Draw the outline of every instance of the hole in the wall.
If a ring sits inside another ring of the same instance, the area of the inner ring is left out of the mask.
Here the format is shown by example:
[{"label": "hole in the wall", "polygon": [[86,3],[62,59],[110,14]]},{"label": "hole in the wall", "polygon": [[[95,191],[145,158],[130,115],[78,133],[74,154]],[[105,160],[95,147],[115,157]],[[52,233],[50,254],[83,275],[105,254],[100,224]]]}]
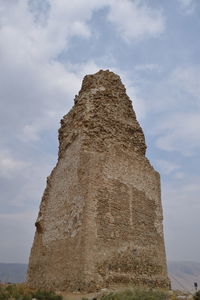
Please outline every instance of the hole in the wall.
[{"label": "hole in the wall", "polygon": [[43,231],[42,227],[40,223],[41,222],[35,222],[35,226],[36,226],[37,233],[42,233]]}]

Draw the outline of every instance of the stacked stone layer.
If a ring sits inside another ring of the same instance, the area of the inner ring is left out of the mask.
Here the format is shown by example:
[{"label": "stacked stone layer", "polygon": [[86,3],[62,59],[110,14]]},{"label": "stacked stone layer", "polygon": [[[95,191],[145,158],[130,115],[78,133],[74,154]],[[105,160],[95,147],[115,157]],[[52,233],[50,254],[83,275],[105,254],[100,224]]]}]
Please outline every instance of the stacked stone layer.
[{"label": "stacked stone layer", "polygon": [[97,74],[85,76],[79,95],[75,97],[75,104],[69,113],[62,119],[59,134],[59,150],[58,161],[47,181],[47,186],[44,192],[36,225],[36,232],[30,257],[28,273],[28,284],[32,287],[59,289],[73,291],[93,291],[106,287],[116,285],[146,285],[154,287],[169,287],[169,282],[167,277],[166,260],[163,235],[162,220],[163,219],[160,192],[160,176],[153,168],[145,156],[146,146],[143,132],[136,118],[131,102],[119,77],[115,73],[100,70]]}]

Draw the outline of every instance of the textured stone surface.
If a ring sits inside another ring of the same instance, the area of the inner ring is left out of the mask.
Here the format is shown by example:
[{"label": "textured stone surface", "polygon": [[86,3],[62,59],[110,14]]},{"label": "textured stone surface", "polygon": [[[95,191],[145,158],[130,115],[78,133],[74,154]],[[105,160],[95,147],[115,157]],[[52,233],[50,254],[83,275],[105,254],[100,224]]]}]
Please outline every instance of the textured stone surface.
[{"label": "textured stone surface", "polygon": [[28,273],[28,284],[32,287],[52,288],[62,290],[91,292],[103,288],[116,285],[143,284],[155,287],[169,287],[167,275],[162,223],[162,210],[160,194],[160,175],[153,169],[145,155],[146,146],[143,132],[136,118],[131,102],[119,77],[115,73],[100,70],[97,74],[85,76],[79,95],[75,97],[75,104],[71,110],[61,121],[61,127],[59,131],[59,155],[57,164],[48,178],[36,224],[36,232],[30,257]]}]

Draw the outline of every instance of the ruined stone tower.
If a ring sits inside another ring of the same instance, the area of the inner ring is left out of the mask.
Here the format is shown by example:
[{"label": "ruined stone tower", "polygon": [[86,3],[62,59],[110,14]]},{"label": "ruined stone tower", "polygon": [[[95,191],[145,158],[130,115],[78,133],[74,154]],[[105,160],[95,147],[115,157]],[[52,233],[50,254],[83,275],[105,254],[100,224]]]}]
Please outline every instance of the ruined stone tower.
[{"label": "ruined stone tower", "polygon": [[36,224],[36,232],[30,257],[28,273],[28,283],[31,287],[60,289],[72,291],[93,291],[107,286],[136,285],[144,284],[155,287],[168,287],[169,283],[167,276],[162,220],[162,211],[160,191],[160,178],[159,173],[155,171],[145,156],[146,145],[143,132],[136,118],[131,102],[119,77],[115,73],[100,70],[97,74],[85,76],[79,95],[75,97],[75,103],[72,109],[61,121],[61,127],[59,131],[59,154],[57,164],[48,178]]}]

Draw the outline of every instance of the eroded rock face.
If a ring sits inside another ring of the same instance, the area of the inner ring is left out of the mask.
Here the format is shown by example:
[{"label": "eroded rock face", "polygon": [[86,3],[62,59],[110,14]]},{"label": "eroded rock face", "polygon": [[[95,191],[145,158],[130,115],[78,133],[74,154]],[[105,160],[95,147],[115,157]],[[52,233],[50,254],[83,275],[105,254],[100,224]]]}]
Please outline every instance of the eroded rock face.
[{"label": "eroded rock face", "polygon": [[31,287],[90,292],[113,285],[146,285],[154,287],[169,287],[167,274],[162,222],[162,210],[160,194],[160,175],[153,169],[145,155],[146,146],[143,132],[136,118],[131,102],[119,77],[115,73],[100,70],[97,74],[85,76],[79,95],[75,97],[75,104],[71,110],[61,121],[61,127],[59,131],[59,152],[58,161],[56,166],[47,180],[47,185],[41,202],[39,214],[36,223],[36,232],[30,257],[28,273],[28,283]]}]

